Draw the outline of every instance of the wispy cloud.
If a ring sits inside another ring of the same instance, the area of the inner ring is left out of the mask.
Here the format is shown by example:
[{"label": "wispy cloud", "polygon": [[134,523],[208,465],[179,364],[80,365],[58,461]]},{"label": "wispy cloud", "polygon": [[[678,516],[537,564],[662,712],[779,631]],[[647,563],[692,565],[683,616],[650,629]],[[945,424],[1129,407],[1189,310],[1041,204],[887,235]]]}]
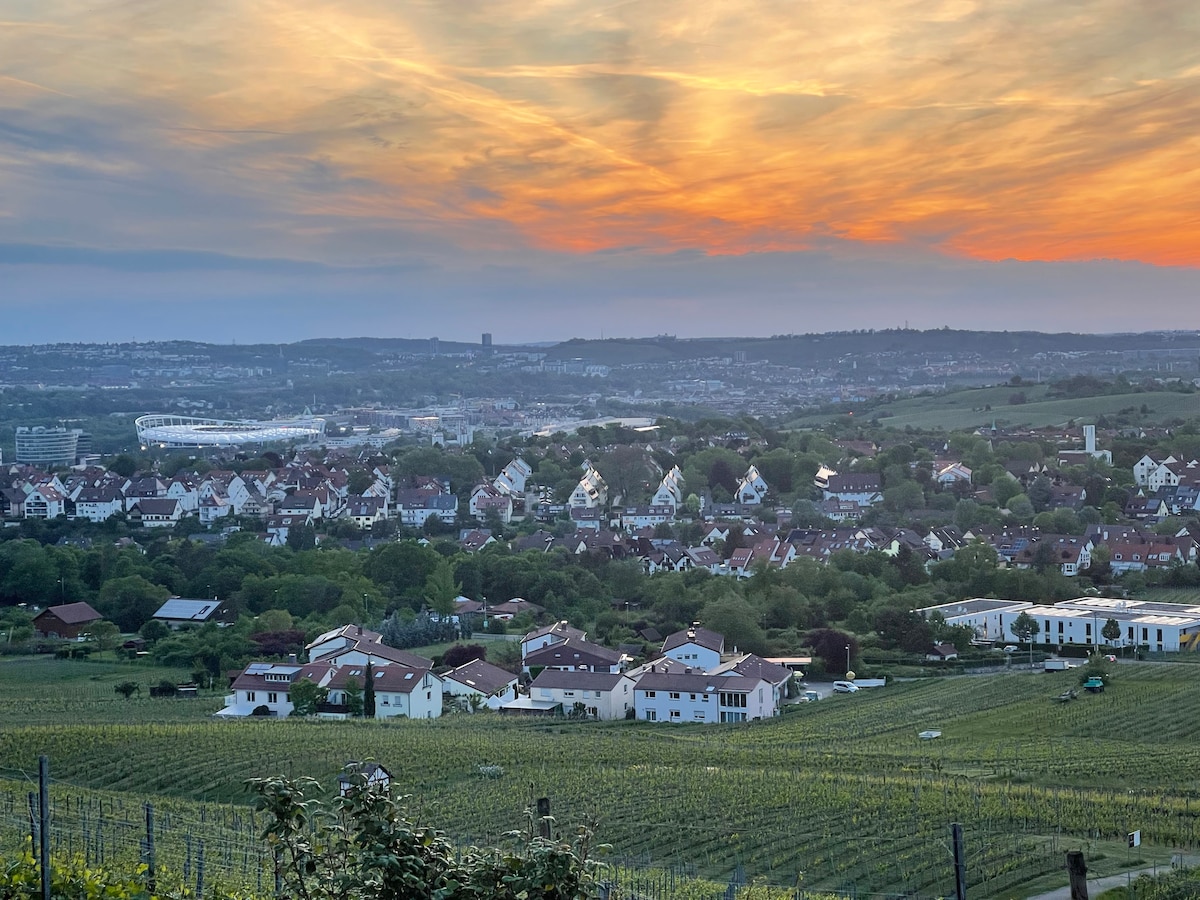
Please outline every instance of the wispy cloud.
[{"label": "wispy cloud", "polygon": [[908,248],[926,265],[939,254],[974,260],[1129,260],[1179,266],[1200,265],[1200,65],[1200,15],[1188,0],[1088,0],[1052,4],[1037,0],[904,0],[796,4],[794,0],[589,3],[582,0],[205,0],[41,0],[13,5],[0,27],[0,241],[123,252],[180,251],[369,268],[420,259],[436,265],[523,259],[543,265],[556,256],[620,250],[622,257],[694,251],[711,255],[830,252],[852,259],[854,245]]}]

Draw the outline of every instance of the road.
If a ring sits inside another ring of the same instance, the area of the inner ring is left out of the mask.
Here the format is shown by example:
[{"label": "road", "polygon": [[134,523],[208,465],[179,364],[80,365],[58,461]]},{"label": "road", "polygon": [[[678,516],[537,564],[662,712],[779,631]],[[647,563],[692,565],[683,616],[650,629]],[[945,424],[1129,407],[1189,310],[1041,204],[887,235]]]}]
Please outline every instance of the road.
[{"label": "road", "polygon": [[[1115,875],[1088,879],[1087,884],[1088,896],[1094,898],[1104,891],[1119,887],[1123,887],[1143,874],[1149,875],[1162,874],[1171,870],[1171,863],[1164,863],[1154,867],[1146,868]],[[1070,900],[1071,894],[1069,885],[1051,891],[1031,896],[1026,900]],[[1200,857],[1184,856],[1184,865],[1191,867],[1200,862]]]}]

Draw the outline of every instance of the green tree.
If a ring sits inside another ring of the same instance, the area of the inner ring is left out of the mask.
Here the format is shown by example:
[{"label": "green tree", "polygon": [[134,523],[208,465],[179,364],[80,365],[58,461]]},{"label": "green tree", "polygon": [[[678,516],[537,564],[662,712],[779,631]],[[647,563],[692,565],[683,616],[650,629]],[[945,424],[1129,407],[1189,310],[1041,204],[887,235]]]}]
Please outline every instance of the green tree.
[{"label": "green tree", "polygon": [[424,598],[427,606],[443,619],[453,615],[456,598],[462,594],[462,584],[455,581],[453,565],[448,558],[442,557],[426,579],[424,587]]},{"label": "green tree", "polygon": [[140,684],[134,681],[124,681],[114,685],[114,691],[128,700],[135,693],[141,694]]},{"label": "green tree", "polygon": [[1118,621],[1112,618],[1108,618],[1101,630],[1101,634],[1107,642],[1112,643],[1120,639],[1121,635],[1121,627]]},{"label": "green tree", "polygon": [[367,718],[375,718],[376,710],[375,679],[372,664],[368,658],[364,676],[363,707],[363,716]]},{"label": "green tree", "polygon": [[362,688],[356,678],[349,678],[344,689],[345,700],[345,704],[350,715],[354,717],[362,717],[364,713],[364,700]]},{"label": "green tree", "polygon": [[138,631],[154,614],[171,593],[167,589],[149,581],[140,575],[133,574],[108,580],[102,585],[97,598],[97,609],[122,630],[128,632]]},{"label": "green tree", "polygon": [[1033,639],[1040,630],[1038,621],[1026,612],[1021,612],[1012,622],[1009,627],[1018,640],[1029,644],[1030,666],[1032,666]]},{"label": "green tree", "polygon": [[113,649],[120,643],[121,635],[120,629],[113,623],[105,620],[101,620],[90,625],[87,634],[95,643],[100,652],[106,652]]},{"label": "green tree", "polygon": [[306,678],[301,678],[292,685],[289,691],[289,699],[293,706],[290,715],[299,717],[315,715],[320,705],[326,701],[328,696],[328,690]]}]

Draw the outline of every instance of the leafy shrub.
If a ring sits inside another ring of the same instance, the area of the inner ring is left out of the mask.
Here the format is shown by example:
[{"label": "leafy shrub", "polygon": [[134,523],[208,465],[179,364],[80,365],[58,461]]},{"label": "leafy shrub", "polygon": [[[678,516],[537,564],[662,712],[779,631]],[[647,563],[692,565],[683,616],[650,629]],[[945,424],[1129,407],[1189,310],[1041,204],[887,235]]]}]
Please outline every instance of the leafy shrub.
[{"label": "leafy shrub", "polygon": [[361,773],[348,766],[351,790],[327,803],[314,798],[322,789],[313,779],[264,778],[247,781],[248,789],[255,794],[255,808],[270,817],[263,836],[274,849],[285,896],[317,900],[387,900],[400,897],[422,900],[581,900],[593,896],[593,867],[588,858],[590,832],[582,828],[572,844],[535,835],[543,821],[530,812],[529,832],[514,848],[469,849],[459,854],[438,830],[408,820],[386,788],[368,783]]}]

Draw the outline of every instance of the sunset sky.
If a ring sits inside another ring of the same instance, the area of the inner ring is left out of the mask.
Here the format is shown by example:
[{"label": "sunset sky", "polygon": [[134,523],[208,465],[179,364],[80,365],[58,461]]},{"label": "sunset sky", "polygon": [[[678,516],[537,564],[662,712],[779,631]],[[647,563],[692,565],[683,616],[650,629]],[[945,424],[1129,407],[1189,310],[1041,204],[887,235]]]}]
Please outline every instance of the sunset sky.
[{"label": "sunset sky", "polygon": [[239,342],[361,335],[520,340],[657,334],[749,335],[897,326],[1097,331],[1200,328],[1200,5],[1193,0],[998,0],[583,2],[556,0],[0,0],[0,343],[182,337]]}]

